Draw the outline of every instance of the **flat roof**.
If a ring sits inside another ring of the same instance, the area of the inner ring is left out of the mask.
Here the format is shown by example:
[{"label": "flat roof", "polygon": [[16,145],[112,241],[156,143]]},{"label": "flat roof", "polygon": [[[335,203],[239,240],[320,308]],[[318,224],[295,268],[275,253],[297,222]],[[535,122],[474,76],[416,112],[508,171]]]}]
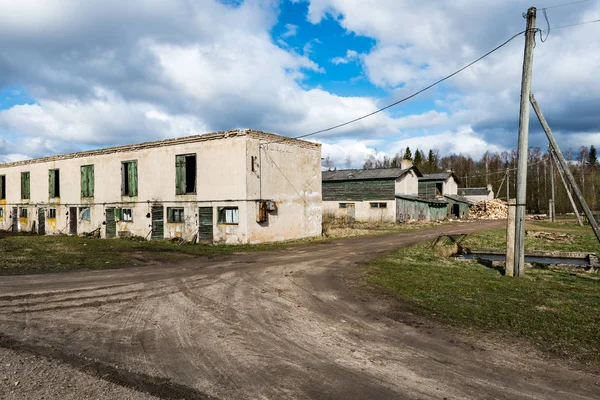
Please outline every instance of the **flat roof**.
[{"label": "flat roof", "polygon": [[267,144],[281,144],[294,145],[302,147],[308,147],[319,148],[322,144],[292,138],[276,134],[249,129],[238,129],[183,137],[131,144],[65,154],[18,161],[0,164],[0,168],[24,165],[62,160],[123,152],[129,152],[152,148],[216,140],[238,137],[249,137],[267,141]]}]

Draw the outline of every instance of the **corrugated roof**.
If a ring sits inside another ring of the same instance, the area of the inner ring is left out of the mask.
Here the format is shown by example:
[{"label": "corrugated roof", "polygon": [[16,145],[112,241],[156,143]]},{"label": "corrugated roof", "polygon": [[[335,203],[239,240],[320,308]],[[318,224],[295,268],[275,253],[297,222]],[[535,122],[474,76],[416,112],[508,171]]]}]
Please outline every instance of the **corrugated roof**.
[{"label": "corrugated roof", "polygon": [[487,187],[483,187],[479,188],[459,188],[457,193],[463,196],[485,196],[489,195],[490,192]]},{"label": "corrugated roof", "polygon": [[238,129],[183,137],[128,145],[119,146],[66,154],[0,164],[0,167],[8,167],[61,160],[122,152],[128,152],[151,148],[192,143],[246,136],[266,141],[266,143],[281,144],[289,144],[304,147],[310,147],[319,148],[321,144],[292,138],[275,134],[249,129]]},{"label": "corrugated roof", "polygon": [[410,170],[414,170],[418,177],[422,175],[418,169],[414,167],[404,169],[400,168],[361,169],[350,169],[330,171],[322,171],[322,181],[344,181],[361,180],[384,179],[396,179],[406,174]]},{"label": "corrugated roof", "polygon": [[421,181],[442,181],[447,179],[452,176],[458,184],[460,182],[457,176],[452,172],[439,172],[441,173],[425,174],[418,179]]},{"label": "corrugated roof", "polygon": [[441,197],[431,198],[427,198],[416,195],[408,195],[396,194],[395,197],[407,200],[422,202],[428,203],[429,204],[446,205],[449,203],[445,199]]},{"label": "corrugated roof", "polygon": [[475,202],[464,197],[457,195],[447,194],[443,196],[450,199],[451,199],[457,202],[462,202],[471,205],[475,204]]}]

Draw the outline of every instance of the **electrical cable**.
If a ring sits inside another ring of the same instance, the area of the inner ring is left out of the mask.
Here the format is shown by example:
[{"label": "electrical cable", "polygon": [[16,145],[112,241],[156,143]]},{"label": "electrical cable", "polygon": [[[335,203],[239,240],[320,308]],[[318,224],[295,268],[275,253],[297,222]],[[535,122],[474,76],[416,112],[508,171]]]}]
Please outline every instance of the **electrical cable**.
[{"label": "electrical cable", "polygon": [[541,8],[541,10],[545,10],[550,9],[562,7],[573,5],[590,1],[591,0],[578,0],[580,1],[575,1],[573,2],[556,5],[547,7]]},{"label": "electrical cable", "polygon": [[[449,79],[468,68],[495,52],[509,43],[517,37],[526,32],[526,29],[514,35],[504,42],[473,61],[467,64],[461,68],[450,74],[421,89],[414,93],[386,106],[369,113],[362,116],[343,123],[309,133],[293,137],[293,139],[299,139],[330,131],[341,127],[346,126],[364,119],[379,113],[393,107],[410,99]],[[277,142],[276,140],[271,142],[261,144],[264,145]],[[281,139],[286,141],[287,138]]]},{"label": "electrical cable", "polygon": [[600,18],[596,20],[587,21],[585,22],[572,24],[553,27],[554,30],[559,29],[566,28],[570,27],[583,25],[600,22]]}]

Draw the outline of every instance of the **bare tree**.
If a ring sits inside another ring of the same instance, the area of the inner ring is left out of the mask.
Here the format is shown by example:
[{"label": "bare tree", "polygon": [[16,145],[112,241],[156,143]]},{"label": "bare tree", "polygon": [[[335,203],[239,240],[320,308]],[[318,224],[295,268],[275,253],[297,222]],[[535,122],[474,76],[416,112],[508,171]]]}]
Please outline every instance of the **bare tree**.
[{"label": "bare tree", "polygon": [[349,169],[352,167],[352,160],[350,155],[347,155],[345,159],[345,166],[348,170]]}]

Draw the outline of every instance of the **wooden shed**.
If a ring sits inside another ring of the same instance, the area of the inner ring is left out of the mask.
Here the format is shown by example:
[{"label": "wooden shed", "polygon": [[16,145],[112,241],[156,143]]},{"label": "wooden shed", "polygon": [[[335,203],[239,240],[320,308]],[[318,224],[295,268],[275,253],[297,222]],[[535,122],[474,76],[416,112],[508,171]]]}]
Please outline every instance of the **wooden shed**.
[{"label": "wooden shed", "polygon": [[425,221],[436,221],[446,219],[448,206],[448,201],[443,198],[426,198],[414,195],[396,195],[396,218],[397,222],[404,222],[413,219]]},{"label": "wooden shed", "polygon": [[467,218],[469,214],[470,210],[470,206],[474,204],[472,201],[462,196],[456,195],[445,195],[444,198],[448,201],[447,214],[447,218]]}]

